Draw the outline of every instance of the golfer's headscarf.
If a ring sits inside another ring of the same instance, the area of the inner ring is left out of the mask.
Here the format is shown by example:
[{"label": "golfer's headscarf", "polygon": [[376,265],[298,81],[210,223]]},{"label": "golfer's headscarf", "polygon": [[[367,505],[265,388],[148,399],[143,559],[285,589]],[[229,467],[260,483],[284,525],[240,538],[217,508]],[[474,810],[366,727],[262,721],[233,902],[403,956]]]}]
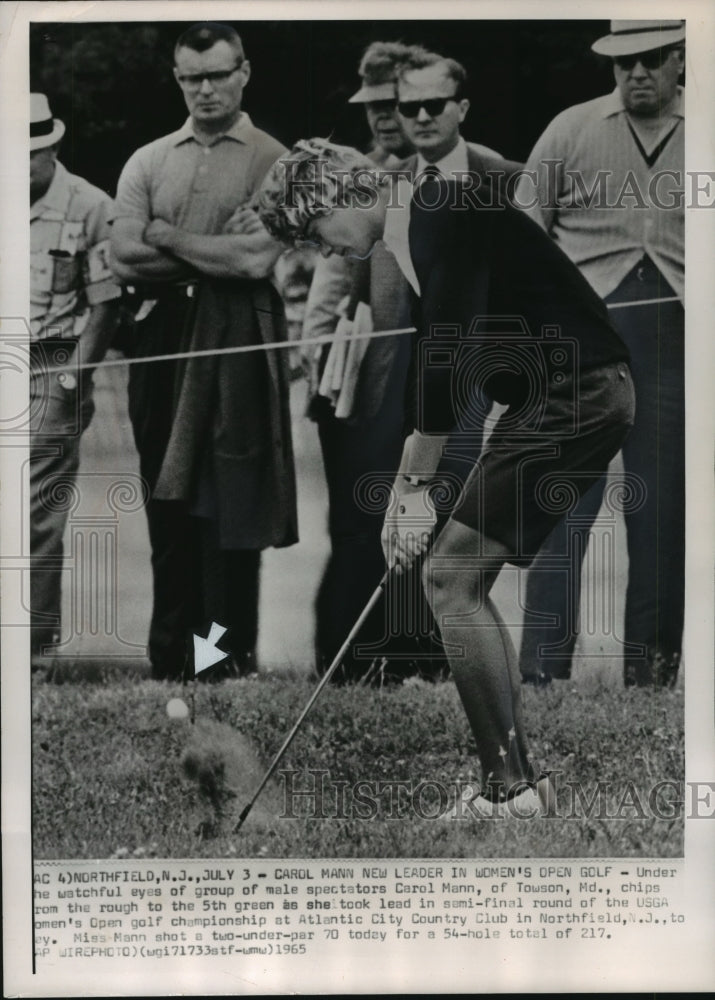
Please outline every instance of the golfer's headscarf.
[{"label": "golfer's headscarf", "polygon": [[355,194],[355,179],[358,174],[365,178],[369,175],[374,180],[377,174],[374,163],[353,148],[334,144],[325,139],[315,138],[297,142],[291,151],[276,162],[266,176],[259,192],[257,202],[258,212],[265,227],[276,239],[288,244],[309,240],[306,230],[312,219],[330,214],[338,204],[347,204],[350,196]]}]

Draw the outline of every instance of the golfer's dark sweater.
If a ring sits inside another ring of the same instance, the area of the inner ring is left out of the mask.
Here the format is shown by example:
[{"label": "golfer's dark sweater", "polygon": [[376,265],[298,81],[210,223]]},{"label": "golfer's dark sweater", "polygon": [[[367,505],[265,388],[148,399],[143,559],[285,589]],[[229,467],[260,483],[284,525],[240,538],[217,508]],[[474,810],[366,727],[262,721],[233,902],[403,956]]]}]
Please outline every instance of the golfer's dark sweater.
[{"label": "golfer's dark sweater", "polygon": [[479,189],[467,191],[462,185],[442,179],[417,190],[412,200],[409,234],[410,252],[421,290],[414,312],[417,330],[413,354],[413,372],[408,393],[408,420],[422,432],[447,433],[458,424],[468,396],[477,385],[490,399],[515,406],[547,394],[549,386],[580,370],[629,359],[628,350],[610,322],[605,305],[571,261],[535,222],[508,204],[486,180]]}]

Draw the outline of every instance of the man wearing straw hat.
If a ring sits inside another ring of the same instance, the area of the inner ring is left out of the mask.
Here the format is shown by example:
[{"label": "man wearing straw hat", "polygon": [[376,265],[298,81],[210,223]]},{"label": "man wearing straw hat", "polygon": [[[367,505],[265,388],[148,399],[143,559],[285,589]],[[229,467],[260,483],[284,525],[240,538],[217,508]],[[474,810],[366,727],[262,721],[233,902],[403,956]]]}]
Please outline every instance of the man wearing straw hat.
[{"label": "man wearing straw hat", "polygon": [[63,500],[70,495],[79,464],[80,436],[91,420],[94,409],[91,371],[77,371],[75,365],[98,362],[103,356],[115,326],[120,289],[108,264],[111,199],[102,191],[69,171],[57,160],[58,147],[66,129],[62,121],[52,116],[46,94],[32,93],[30,105],[30,360],[31,451],[30,474],[31,607],[31,652],[35,662],[42,653],[49,653],[59,639],[60,629],[63,538],[69,507]]},{"label": "man wearing straw hat", "polygon": [[[674,684],[680,659],[684,608],[684,213],[682,199],[684,176],[684,94],[679,80],[684,68],[685,23],[681,21],[611,21],[611,33],[592,44],[593,51],[611,58],[616,85],[612,93],[561,112],[547,128],[533,150],[517,193],[518,200],[572,259],[608,305],[611,318],[630,349],[637,400],[636,424],[622,450],[631,498],[623,505],[628,538],[629,572],[624,631],[624,677],[626,685]],[[523,679],[537,683],[569,675],[577,631],[582,558],[605,488],[602,480],[570,515],[571,529],[563,521],[547,541],[529,573],[521,667]],[[570,551],[571,566],[565,581],[563,572],[548,565]],[[549,615],[558,625],[543,626]]]}]

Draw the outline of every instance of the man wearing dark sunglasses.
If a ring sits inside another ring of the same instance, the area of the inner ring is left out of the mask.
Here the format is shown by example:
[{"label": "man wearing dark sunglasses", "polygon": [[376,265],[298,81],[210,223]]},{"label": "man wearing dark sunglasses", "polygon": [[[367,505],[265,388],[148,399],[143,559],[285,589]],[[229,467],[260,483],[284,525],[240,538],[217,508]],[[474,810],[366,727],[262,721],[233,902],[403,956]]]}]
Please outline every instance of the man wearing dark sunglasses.
[{"label": "man wearing dark sunglasses", "polygon": [[[419,184],[428,169],[437,170],[443,178],[470,186],[472,182],[479,187],[485,174],[495,181],[501,194],[508,190],[506,182],[523,167],[520,163],[507,159],[488,146],[465,140],[460,130],[471,104],[466,96],[467,76],[465,68],[455,60],[436,52],[412,51],[402,63],[398,80],[398,111],[403,130],[415,147],[415,153],[400,164],[400,175],[406,183],[401,183],[398,198],[409,198],[411,184]],[[476,392],[470,396],[470,410],[467,418],[470,430],[468,445],[464,434],[455,430],[444,450],[440,463],[440,473],[454,476],[456,481],[464,481],[480,454],[485,419],[491,408],[491,402]],[[401,264],[409,269],[409,254],[402,253]],[[407,246],[406,233],[403,248]]]},{"label": "man wearing dark sunglasses", "polygon": [[677,85],[684,68],[684,50],[682,45],[676,44],[638,53],[613,57],[614,75],[626,109],[631,116],[638,118],[662,119],[669,114],[677,94]]},{"label": "man wearing dark sunglasses", "polygon": [[427,164],[434,164],[446,178],[469,171],[479,171],[493,165],[491,159],[497,160],[499,169],[511,171],[517,168],[517,164],[508,164],[493,150],[477,144],[467,144],[461,134],[460,129],[471,104],[464,94],[466,83],[466,70],[455,60],[433,53],[420,52],[413,55],[402,67],[398,84],[398,111],[404,132],[416,150],[416,158],[403,164],[406,168],[415,167],[418,174],[422,172]]},{"label": "man wearing dark sunglasses", "polygon": [[[285,351],[258,351],[189,361],[132,365],[129,380],[129,408],[142,474],[151,492],[146,507],[152,553],[154,602],[149,635],[149,654],[154,679],[180,679],[193,647],[191,634],[214,620],[228,629],[224,642],[231,659],[220,671],[237,674],[255,672],[261,549],[298,540]],[[230,25],[206,22],[191,26],[176,42],[174,74],[190,116],[181,128],[134,152],[119,179],[112,243],[114,269],[142,303],[136,315],[134,347],[143,356],[264,344],[284,337],[282,305],[269,279],[280,249],[245,207],[283,147],[275,138],[254,127],[241,105],[251,70],[239,36]]]},{"label": "man wearing dark sunglasses", "polygon": [[[644,686],[675,683],[680,659],[684,610],[685,469],[684,464],[684,214],[682,203],[684,176],[684,93],[678,82],[684,68],[685,23],[681,21],[611,21],[611,33],[592,44],[593,51],[611,58],[616,85],[614,92],[561,112],[538,140],[516,192],[517,201],[545,228],[609,305],[610,317],[630,349],[637,397],[636,423],[622,451],[626,477],[637,498],[624,508],[629,564],[623,644],[625,684]],[[603,481],[592,490],[546,542],[528,577],[525,625],[520,664],[523,679],[536,683],[548,682],[551,677],[569,677],[577,634],[582,560],[604,492]],[[564,557],[571,562],[567,575],[563,571]]]}]

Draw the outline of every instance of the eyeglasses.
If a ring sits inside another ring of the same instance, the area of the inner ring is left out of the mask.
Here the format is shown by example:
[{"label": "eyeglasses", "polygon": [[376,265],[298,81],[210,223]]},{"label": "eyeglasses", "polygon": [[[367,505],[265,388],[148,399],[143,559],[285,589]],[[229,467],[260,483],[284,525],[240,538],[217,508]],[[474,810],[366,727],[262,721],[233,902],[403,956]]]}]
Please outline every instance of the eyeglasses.
[{"label": "eyeglasses", "polygon": [[387,113],[394,112],[397,106],[397,99],[386,99],[376,101],[366,102],[365,106],[367,110],[373,113]]},{"label": "eyeglasses", "polygon": [[457,94],[448,97],[441,97],[429,99],[413,101],[399,101],[398,106],[400,114],[407,118],[416,118],[423,107],[429,117],[437,117],[442,114],[448,102],[457,100]]},{"label": "eyeglasses", "polygon": [[242,66],[241,62],[229,70],[208,71],[204,73],[177,75],[177,79],[181,86],[187,89],[199,89],[204,80],[208,81],[212,86],[225,84],[234,73]]},{"label": "eyeglasses", "polygon": [[632,70],[639,61],[645,69],[655,69],[660,68],[670,55],[676,49],[672,48],[659,48],[636,54],[614,57],[613,62],[619,68],[625,70]]}]

